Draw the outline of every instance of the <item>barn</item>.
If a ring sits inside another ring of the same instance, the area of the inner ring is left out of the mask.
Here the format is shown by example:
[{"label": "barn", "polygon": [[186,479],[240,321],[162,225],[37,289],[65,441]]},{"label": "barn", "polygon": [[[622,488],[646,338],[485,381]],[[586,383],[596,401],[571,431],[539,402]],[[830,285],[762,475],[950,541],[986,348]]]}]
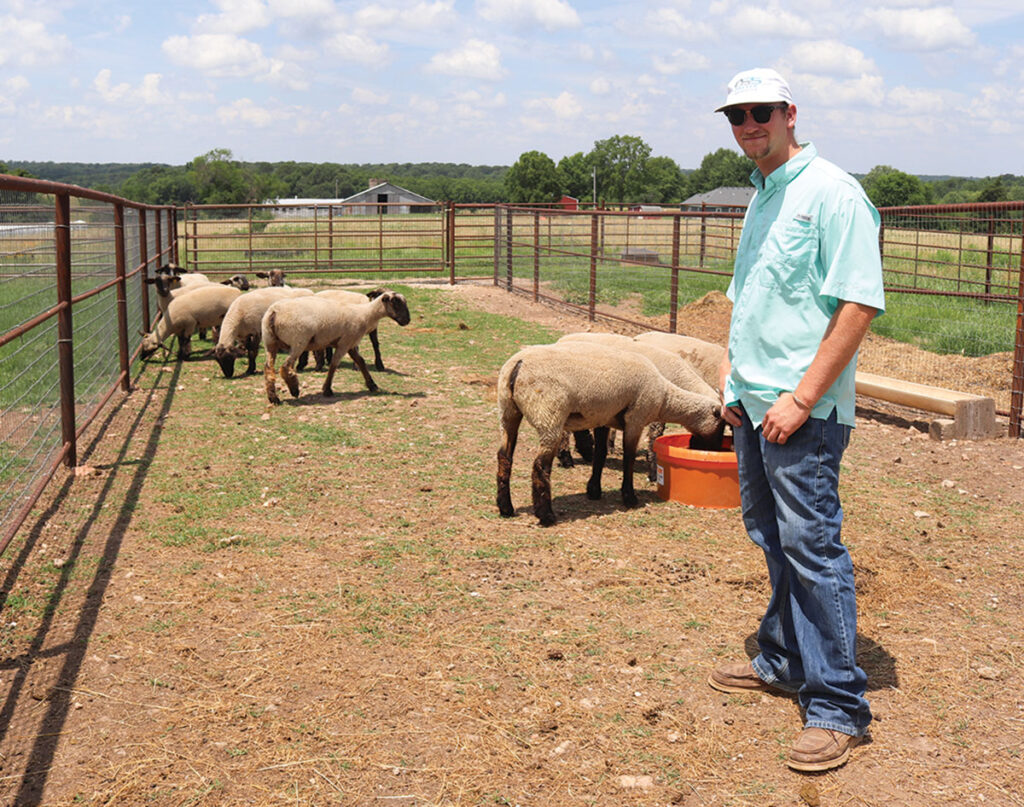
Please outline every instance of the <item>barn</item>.
[{"label": "barn", "polygon": [[342,200],[341,204],[345,205],[344,213],[351,215],[402,214],[415,213],[428,213],[436,209],[436,202],[392,183],[378,180],[370,180],[368,188]]}]

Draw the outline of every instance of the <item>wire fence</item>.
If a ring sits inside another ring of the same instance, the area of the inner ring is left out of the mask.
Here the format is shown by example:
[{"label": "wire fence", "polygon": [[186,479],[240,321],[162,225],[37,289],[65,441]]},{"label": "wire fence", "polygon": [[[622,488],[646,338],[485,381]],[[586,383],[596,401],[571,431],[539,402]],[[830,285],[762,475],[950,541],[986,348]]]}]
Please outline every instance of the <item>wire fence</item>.
[{"label": "wire fence", "polygon": [[[157,308],[145,282],[149,269],[172,260],[215,278],[280,269],[309,283],[325,278],[380,284],[412,278],[451,283],[481,280],[537,300],[617,323],[621,330],[682,330],[713,339],[688,312],[727,290],[743,215],[730,210],[586,211],[445,203],[404,211],[381,204],[357,209],[334,204],[285,210],[259,205],[152,207],[71,186],[0,175],[0,553],[5,548],[60,465],[75,466],[77,438],[119,388],[127,391],[141,331],[150,331]],[[997,204],[884,209],[880,238],[887,293],[887,314],[877,319],[861,353],[861,367],[869,372],[993,397],[999,412],[1009,417],[1011,435],[1019,437],[1024,385],[1024,269],[1022,265],[1023,202]]]},{"label": "wire fence", "polygon": [[76,466],[78,438],[118,389],[128,391],[131,356],[129,335],[150,328],[154,311],[144,281],[148,266],[167,260],[174,252],[175,211],[171,208],[145,207],[119,198],[66,185],[0,175],[0,553],[4,550],[60,465]]},{"label": "wire fence", "polygon": [[[861,353],[860,366],[869,372],[994,398],[998,412],[1009,417],[1011,435],[1019,437],[1024,384],[1024,269],[1022,262],[1023,202],[993,204],[883,209],[880,236],[887,300],[886,314],[876,320]],[[714,292],[722,293],[728,288],[743,215],[716,211],[643,212],[563,211],[503,206],[497,209],[495,225],[494,283],[537,300],[574,309],[591,318],[617,322],[623,330],[661,329],[678,332],[680,313]]]}]

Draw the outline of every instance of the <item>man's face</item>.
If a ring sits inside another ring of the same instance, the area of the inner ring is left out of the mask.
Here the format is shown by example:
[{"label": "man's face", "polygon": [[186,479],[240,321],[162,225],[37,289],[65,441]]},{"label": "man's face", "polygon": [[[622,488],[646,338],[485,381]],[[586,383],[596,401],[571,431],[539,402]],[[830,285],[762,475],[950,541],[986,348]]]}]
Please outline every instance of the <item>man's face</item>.
[{"label": "man's face", "polygon": [[[774,108],[767,122],[757,123],[749,111],[759,106],[773,106],[762,104],[743,104],[732,108],[746,111],[745,120],[739,125],[732,125],[732,130],[737,143],[748,157],[755,161],[765,177],[788,159],[791,140],[791,130],[795,126],[796,110],[795,105],[789,105],[784,109]],[[782,107],[781,103],[774,106]]]}]

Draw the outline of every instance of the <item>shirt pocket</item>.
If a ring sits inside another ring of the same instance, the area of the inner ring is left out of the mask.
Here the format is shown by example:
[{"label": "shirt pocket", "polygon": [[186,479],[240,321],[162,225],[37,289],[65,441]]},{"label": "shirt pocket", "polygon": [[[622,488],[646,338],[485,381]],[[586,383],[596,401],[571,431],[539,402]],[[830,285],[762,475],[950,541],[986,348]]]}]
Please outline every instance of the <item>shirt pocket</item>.
[{"label": "shirt pocket", "polygon": [[791,221],[771,228],[762,255],[764,266],[759,274],[760,284],[766,288],[794,292],[806,288],[815,276],[818,263],[819,241],[818,228],[809,222]]}]

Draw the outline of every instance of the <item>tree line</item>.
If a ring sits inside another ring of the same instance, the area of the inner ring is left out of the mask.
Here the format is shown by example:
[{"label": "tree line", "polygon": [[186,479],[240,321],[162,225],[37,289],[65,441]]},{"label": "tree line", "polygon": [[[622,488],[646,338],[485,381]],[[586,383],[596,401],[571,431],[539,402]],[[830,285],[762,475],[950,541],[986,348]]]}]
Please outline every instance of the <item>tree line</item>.
[{"label": "tree line", "polygon": [[[161,164],[111,164],[24,162],[0,163],[0,171],[81,185],[149,204],[234,204],[293,198],[346,198],[368,187],[371,180],[388,181],[428,198],[463,203],[492,203],[551,204],[566,194],[586,204],[598,203],[674,205],[692,196],[722,187],[747,187],[755,164],[745,156],[724,147],[706,155],[697,169],[683,169],[671,158],[652,155],[651,147],[637,136],[617,135],[595,142],[592,150],[562,157],[557,163],[542,151],[526,151],[510,166],[476,166],[446,163],[351,164],[298,162],[247,162],[236,160],[229,149],[214,149],[181,166]],[[1024,200],[1024,177],[1010,174],[983,178],[922,178],[881,164],[859,179],[877,207]]]}]

